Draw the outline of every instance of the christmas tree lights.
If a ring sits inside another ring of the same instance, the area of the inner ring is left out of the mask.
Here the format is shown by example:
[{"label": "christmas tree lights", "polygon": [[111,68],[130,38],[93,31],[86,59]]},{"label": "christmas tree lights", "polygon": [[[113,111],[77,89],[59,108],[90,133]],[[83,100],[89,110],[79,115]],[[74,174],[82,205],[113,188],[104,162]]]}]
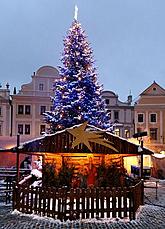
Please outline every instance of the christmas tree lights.
[{"label": "christmas tree lights", "polygon": [[105,105],[101,98],[102,87],[98,84],[97,77],[96,69],[93,65],[94,61],[93,62],[92,50],[89,45],[86,35],[77,19],[74,19],[72,24],[64,41],[64,49],[61,60],[63,65],[60,69],[60,79],[55,82],[53,87],[54,91],[54,97],[50,98],[52,99],[53,107],[52,111],[47,111],[44,115],[44,119],[50,126],[51,132],[56,132],[57,130],[61,130],[86,121],[93,125],[101,128],[106,129],[110,127],[110,122],[109,117],[105,110]]}]

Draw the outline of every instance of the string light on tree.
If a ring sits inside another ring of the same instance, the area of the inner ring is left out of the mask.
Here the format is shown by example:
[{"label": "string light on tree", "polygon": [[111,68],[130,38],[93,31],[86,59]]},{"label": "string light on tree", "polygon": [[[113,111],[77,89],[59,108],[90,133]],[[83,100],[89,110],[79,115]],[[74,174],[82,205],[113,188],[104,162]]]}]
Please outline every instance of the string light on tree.
[{"label": "string light on tree", "polygon": [[101,98],[102,85],[101,87],[97,80],[97,76],[96,69],[93,65],[93,53],[91,49],[87,40],[85,33],[77,19],[78,15],[78,9],[76,5],[75,7],[74,20],[72,24],[64,41],[64,49],[63,54],[61,60],[63,65],[59,68],[60,72],[60,80],[56,81],[53,86],[54,94],[52,98],[53,107],[52,111],[46,112],[44,118],[47,123],[50,124],[50,131],[54,132],[58,130],[67,128],[72,126],[78,124],[88,121],[88,123],[98,127],[106,129],[110,127],[110,122],[109,117],[106,112],[104,103]]}]

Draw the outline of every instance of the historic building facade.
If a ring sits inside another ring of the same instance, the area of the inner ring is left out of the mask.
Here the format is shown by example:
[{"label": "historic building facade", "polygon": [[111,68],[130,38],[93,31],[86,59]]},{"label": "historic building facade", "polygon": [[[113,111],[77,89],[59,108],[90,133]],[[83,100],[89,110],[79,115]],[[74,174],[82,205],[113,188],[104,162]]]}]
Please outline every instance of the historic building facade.
[{"label": "historic building facade", "polygon": [[[31,82],[27,84],[22,85],[20,90],[17,94],[15,89],[13,93],[14,94],[10,94],[9,86],[8,84],[6,89],[0,89],[0,134],[3,136],[15,136],[19,133],[22,139],[31,139],[40,136],[45,131],[47,126],[43,121],[43,113],[47,110],[51,110],[51,103],[50,96],[54,94],[52,89],[53,85],[53,82],[60,77],[57,69],[51,66],[43,66],[33,73]],[[134,108],[131,104],[132,100],[132,96],[128,96],[128,101],[124,103],[118,100],[118,96],[114,92],[110,91],[103,91],[102,98],[105,102],[107,111],[111,114],[111,119],[115,134],[124,137],[128,138],[133,135],[134,131],[133,108]]]},{"label": "historic building facade", "polygon": [[132,136],[134,133],[134,107],[132,104],[132,97],[130,94],[128,97],[127,102],[122,102],[118,99],[118,95],[111,91],[103,91],[102,94],[102,98],[104,99],[106,106],[107,111],[110,115],[112,124],[113,126],[113,130],[115,134],[121,137],[128,138],[132,137]]},{"label": "historic building facade", "polygon": [[145,146],[147,146],[151,149],[157,152],[160,152],[165,150],[165,89],[163,88],[154,81],[150,86],[141,93],[138,100],[135,104],[134,106],[135,124],[135,132],[140,132],[147,131],[148,135],[148,136],[143,138]]},{"label": "historic building facade", "polygon": [[41,135],[46,129],[46,125],[43,121],[43,113],[47,110],[51,110],[51,101],[50,97],[54,91],[52,89],[54,81],[59,78],[59,74],[57,69],[53,67],[49,66],[43,66],[33,73],[31,82],[27,84],[22,85],[21,90],[16,94],[12,94],[12,109],[13,111],[11,115],[12,124],[11,127],[11,131],[12,135],[17,135],[17,133],[24,136],[31,137],[37,137]]},{"label": "historic building facade", "polygon": [[10,134],[10,128],[11,122],[10,115],[11,117],[10,112],[11,112],[10,105],[11,101],[10,94],[9,85],[7,82],[6,86],[7,87],[2,89],[0,86],[0,136],[9,136]]}]

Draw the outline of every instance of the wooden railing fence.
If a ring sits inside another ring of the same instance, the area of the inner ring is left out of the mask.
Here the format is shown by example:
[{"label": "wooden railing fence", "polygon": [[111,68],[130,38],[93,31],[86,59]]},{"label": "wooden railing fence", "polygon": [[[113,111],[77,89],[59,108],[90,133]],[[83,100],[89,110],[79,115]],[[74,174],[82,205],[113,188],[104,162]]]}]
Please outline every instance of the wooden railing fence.
[{"label": "wooden railing fence", "polygon": [[16,209],[21,212],[31,214],[37,214],[41,216],[46,216],[63,220],[71,219],[70,220],[76,219],[95,218],[99,217],[104,218],[117,217],[121,218],[128,217],[131,219],[135,219],[135,213],[137,209],[141,203],[141,196],[140,196],[142,184],[140,181],[138,184],[132,187],[116,188],[95,188],[79,189],[81,188],[67,190],[66,188],[46,188],[48,189],[40,188],[33,188],[21,187],[15,186],[13,192],[13,209]]},{"label": "wooden railing fence", "polygon": [[[6,204],[10,203],[12,199],[13,187],[13,182],[17,181],[16,180],[17,172],[16,168],[4,168],[0,167],[0,202],[5,202]],[[20,169],[20,175],[22,176],[26,175],[25,176],[30,173],[30,170],[26,169]]]}]

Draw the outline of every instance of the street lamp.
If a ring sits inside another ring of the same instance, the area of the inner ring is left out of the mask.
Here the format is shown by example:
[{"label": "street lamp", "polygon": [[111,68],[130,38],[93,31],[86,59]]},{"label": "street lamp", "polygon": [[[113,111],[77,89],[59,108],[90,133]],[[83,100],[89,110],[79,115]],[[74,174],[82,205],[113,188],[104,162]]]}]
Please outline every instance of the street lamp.
[{"label": "street lamp", "polygon": [[9,110],[11,111],[10,114],[10,135],[12,138],[13,130],[13,109],[12,98],[10,94],[9,99],[9,104],[11,109]]},{"label": "street lamp", "polygon": [[141,165],[140,168],[140,176],[142,180],[143,178],[143,136],[147,136],[147,132],[146,131],[144,132],[139,132],[134,134],[133,137],[133,138],[137,138],[137,141],[138,139],[140,144],[138,148],[138,153],[140,153],[141,158],[140,162],[141,160],[140,165]]}]

